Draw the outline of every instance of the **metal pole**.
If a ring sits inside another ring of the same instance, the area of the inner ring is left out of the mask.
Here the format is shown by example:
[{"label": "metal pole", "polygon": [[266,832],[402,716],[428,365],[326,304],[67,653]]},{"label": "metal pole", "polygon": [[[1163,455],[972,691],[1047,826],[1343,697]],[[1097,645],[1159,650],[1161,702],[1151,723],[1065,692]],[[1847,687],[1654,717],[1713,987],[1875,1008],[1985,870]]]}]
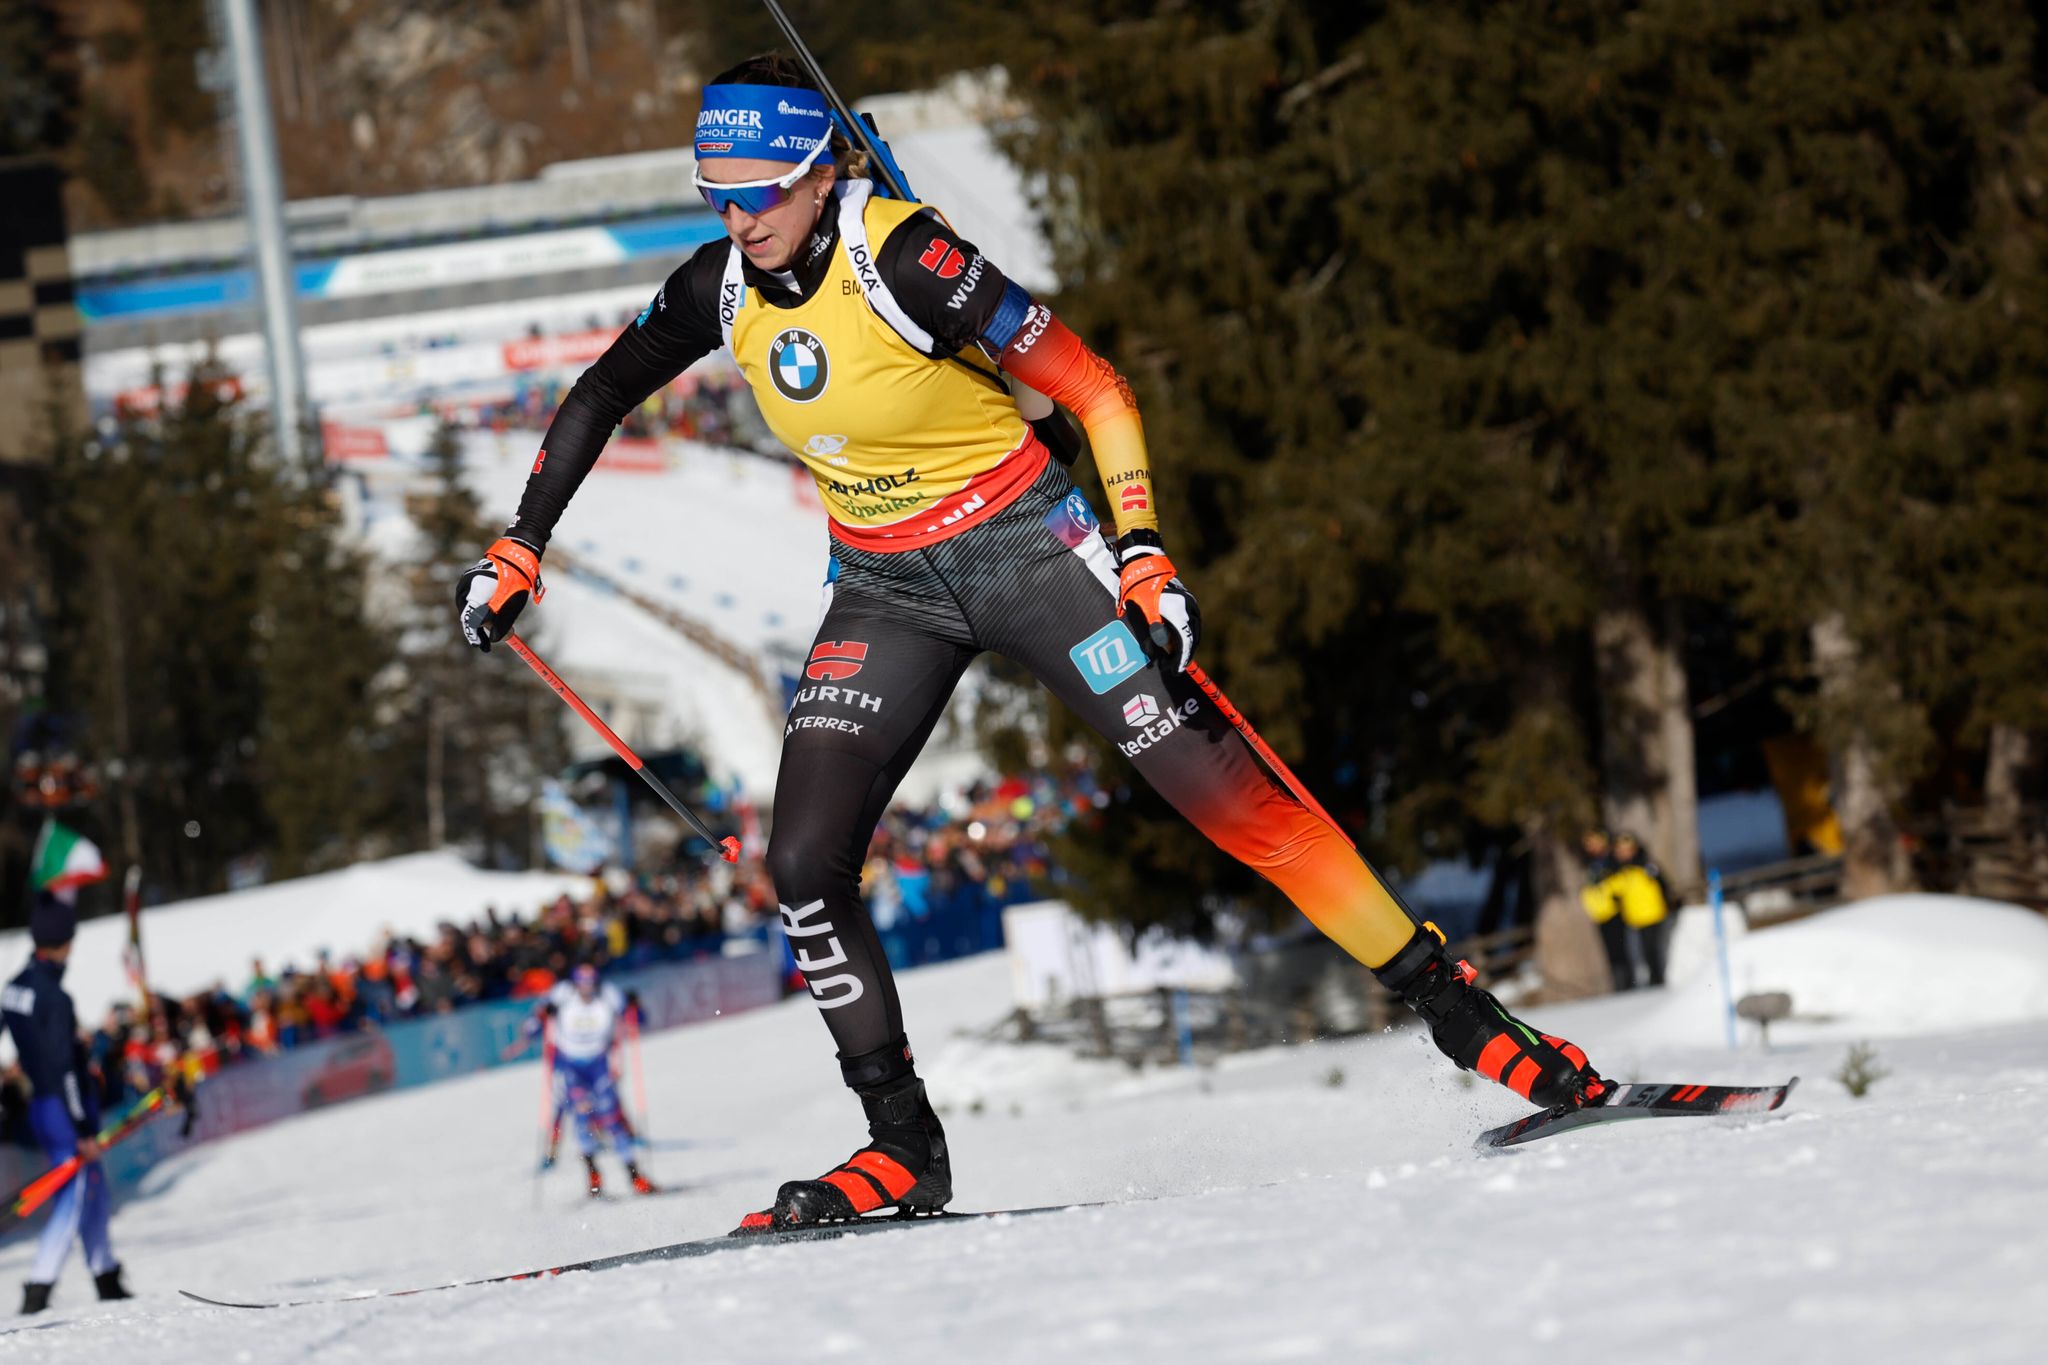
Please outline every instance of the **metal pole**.
[{"label": "metal pole", "polygon": [[254,0],[220,0],[232,78],[238,153],[249,236],[255,253],[272,400],[271,411],[279,453],[290,466],[302,465],[311,414],[306,392],[296,301],[296,284],[284,222],[282,184]]},{"label": "metal pole", "polygon": [[1716,943],[1719,977],[1723,999],[1726,1040],[1730,1051],[1738,1049],[1736,1017],[1728,952],[1728,942],[1724,919],[1725,901],[1720,872],[1711,868],[1708,873],[1709,900]]}]

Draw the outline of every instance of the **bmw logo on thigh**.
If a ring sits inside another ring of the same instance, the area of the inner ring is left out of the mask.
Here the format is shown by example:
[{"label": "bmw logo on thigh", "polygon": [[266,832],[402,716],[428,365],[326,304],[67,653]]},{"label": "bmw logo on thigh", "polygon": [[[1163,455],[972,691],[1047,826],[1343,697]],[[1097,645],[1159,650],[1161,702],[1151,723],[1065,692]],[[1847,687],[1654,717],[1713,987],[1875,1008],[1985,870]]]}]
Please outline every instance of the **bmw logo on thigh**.
[{"label": "bmw logo on thigh", "polygon": [[769,372],[776,389],[784,398],[797,403],[808,403],[820,397],[827,387],[829,376],[828,358],[822,342],[813,334],[801,328],[789,328],[778,333],[771,344],[769,352]]}]

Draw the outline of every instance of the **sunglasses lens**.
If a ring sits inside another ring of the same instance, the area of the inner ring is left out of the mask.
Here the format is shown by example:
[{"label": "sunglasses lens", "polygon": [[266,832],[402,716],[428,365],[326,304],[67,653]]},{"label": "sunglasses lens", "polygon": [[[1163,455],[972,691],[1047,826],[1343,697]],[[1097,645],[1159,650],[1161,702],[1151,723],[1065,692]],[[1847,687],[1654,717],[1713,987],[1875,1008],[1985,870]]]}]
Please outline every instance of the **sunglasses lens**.
[{"label": "sunglasses lens", "polygon": [[730,208],[736,206],[750,215],[758,215],[783,203],[790,197],[791,188],[776,184],[727,189],[700,185],[700,190],[708,206],[721,217]]}]

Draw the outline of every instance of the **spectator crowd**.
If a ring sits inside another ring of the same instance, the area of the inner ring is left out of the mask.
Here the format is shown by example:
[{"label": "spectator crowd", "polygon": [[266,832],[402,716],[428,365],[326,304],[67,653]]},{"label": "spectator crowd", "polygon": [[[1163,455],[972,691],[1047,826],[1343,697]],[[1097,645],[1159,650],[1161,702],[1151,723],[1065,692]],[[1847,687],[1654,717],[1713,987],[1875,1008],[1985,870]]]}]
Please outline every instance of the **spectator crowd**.
[{"label": "spectator crowd", "polygon": [[[103,1110],[113,1112],[177,1074],[194,1081],[220,1068],[339,1035],[490,1001],[538,997],[583,961],[618,970],[721,954],[728,939],[762,934],[778,909],[760,849],[736,866],[684,864],[663,873],[602,879],[596,894],[581,903],[564,894],[529,918],[490,909],[470,923],[444,922],[429,936],[386,933],[360,953],[336,955],[323,948],[311,964],[271,964],[255,959],[238,987],[225,980],[183,998],[152,993],[147,1019],[133,1002],[116,1003],[86,1041],[100,1082]],[[1064,823],[1108,803],[1089,766],[1077,763],[1062,773],[1038,772],[974,785],[948,810],[891,809],[876,834],[863,870],[863,892],[892,965],[907,967],[1002,946],[1001,909],[1053,893],[1062,880],[1047,841]],[[0,1076],[0,1133],[13,1140],[25,1096],[17,1067]],[[788,988],[803,988],[784,947]]]}]

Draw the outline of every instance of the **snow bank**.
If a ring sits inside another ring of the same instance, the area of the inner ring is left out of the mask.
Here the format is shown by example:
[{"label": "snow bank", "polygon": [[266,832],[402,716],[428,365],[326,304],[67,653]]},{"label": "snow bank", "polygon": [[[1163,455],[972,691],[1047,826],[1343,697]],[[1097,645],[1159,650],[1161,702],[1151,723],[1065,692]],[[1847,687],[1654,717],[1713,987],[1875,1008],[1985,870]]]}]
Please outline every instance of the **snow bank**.
[{"label": "snow bank", "polygon": [[[1733,937],[1728,951],[1734,995],[1782,991],[1792,998],[1793,1017],[1770,1027],[1772,1043],[1901,1036],[1988,1027],[2048,1018],[2048,918],[2016,906],[1961,896],[1903,894],[1860,901],[1790,924]],[[1724,1007],[1706,914],[1689,911],[1669,990],[1625,998],[1631,1037],[1677,1044],[1714,1045],[1724,1039]],[[1743,1023],[1743,1036],[1753,1041],[1756,1027]]]}]

